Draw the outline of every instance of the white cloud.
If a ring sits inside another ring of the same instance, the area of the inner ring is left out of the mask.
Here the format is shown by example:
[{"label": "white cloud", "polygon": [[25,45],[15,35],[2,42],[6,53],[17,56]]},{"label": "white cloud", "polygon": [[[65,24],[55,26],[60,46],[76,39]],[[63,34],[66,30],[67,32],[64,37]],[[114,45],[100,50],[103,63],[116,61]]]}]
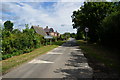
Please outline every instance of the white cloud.
[{"label": "white cloud", "polygon": [[92,2],[107,2],[105,1],[112,2],[119,2],[120,0],[1,0],[0,2],[85,2],[83,1]]},{"label": "white cloud", "polygon": [[3,2],[57,2],[61,0],[59,0],[0,0]]},{"label": "white cloud", "polygon": [[[48,25],[48,26],[52,27],[56,30],[58,30],[58,32],[63,33],[67,31],[71,32],[75,32],[75,30],[73,30],[71,24],[72,26],[71,16],[73,11],[78,9],[81,5],[81,3],[64,2],[60,2],[54,3],[55,4],[49,6],[46,8],[44,8],[48,5],[43,5],[42,7],[41,3],[36,2],[32,3],[16,3],[13,2],[9,3],[5,3],[1,4],[3,5],[3,10],[2,8],[4,20],[12,20],[14,22],[15,26],[15,28],[23,28],[24,24],[29,23],[27,24],[36,25],[41,25],[39,26],[44,27]],[[63,23],[65,26],[60,27]],[[7,12],[9,14],[4,14]]]},{"label": "white cloud", "polygon": [[3,22],[0,18],[0,25],[4,23]]},{"label": "white cloud", "polygon": [[105,1],[106,3],[106,1],[111,2],[111,1],[116,2],[120,1],[120,0],[1,0],[1,2],[82,2],[86,1],[91,2],[101,2]]}]

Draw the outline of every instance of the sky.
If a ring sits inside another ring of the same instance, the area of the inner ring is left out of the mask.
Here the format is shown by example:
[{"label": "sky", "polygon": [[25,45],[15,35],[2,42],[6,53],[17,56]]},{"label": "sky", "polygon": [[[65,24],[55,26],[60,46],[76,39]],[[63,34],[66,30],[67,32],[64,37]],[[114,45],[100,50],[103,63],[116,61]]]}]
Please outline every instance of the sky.
[{"label": "sky", "polygon": [[21,30],[25,28],[25,24],[29,24],[29,28],[30,27],[33,25],[37,26],[39,25],[41,27],[46,28],[44,27],[49,26],[49,28],[53,28],[56,32],[56,30],[60,33],[62,34],[66,32],[75,33],[76,33],[76,29],[73,29],[72,24],[72,18],[71,18],[73,11],[78,10],[83,3],[84,0],[80,0],[82,1],[80,3],[79,0],[75,0],[67,1],[69,0],[56,1],[52,0],[54,1],[44,0],[45,1],[40,0],[42,1],[29,0],[29,2],[28,2],[25,0],[23,2],[19,1],[19,2],[15,0],[10,1],[4,0],[5,1],[0,4],[0,15],[3,15],[0,18],[0,23],[2,23],[2,24],[7,20],[9,20],[14,23],[14,29],[19,29]]}]

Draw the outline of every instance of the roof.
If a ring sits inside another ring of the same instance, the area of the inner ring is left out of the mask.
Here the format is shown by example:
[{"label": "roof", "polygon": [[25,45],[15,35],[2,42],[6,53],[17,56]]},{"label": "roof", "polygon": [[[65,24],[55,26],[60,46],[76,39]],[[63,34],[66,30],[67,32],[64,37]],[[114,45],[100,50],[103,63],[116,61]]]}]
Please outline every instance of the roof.
[{"label": "roof", "polygon": [[50,32],[50,31],[48,28],[44,28],[45,33],[46,32]]},{"label": "roof", "polygon": [[37,33],[43,36],[47,36],[47,35],[43,28],[41,27],[36,26],[32,26],[32,27],[35,31]]},{"label": "roof", "polygon": [[47,32],[54,32],[54,29],[52,28],[48,28],[48,27],[47,25],[45,29],[44,27],[44,31]]},{"label": "roof", "polygon": [[54,32],[53,28],[50,28],[49,30],[50,32]]}]

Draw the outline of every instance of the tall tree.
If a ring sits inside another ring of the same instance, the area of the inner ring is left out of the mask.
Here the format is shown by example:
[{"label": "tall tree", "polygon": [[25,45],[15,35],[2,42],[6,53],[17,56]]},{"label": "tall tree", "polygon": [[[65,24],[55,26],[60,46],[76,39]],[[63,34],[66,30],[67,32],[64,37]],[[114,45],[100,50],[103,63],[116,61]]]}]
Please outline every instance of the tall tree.
[{"label": "tall tree", "polygon": [[4,24],[5,29],[11,31],[13,30],[13,23],[10,21],[6,21]]},{"label": "tall tree", "polygon": [[102,29],[101,36],[100,35],[101,38],[101,42],[102,44],[117,48],[118,46],[119,48],[120,40],[119,36],[120,34],[120,11],[116,11],[116,12],[111,13],[109,16],[105,17],[103,21],[102,22],[101,27],[102,25]]},{"label": "tall tree", "polygon": [[99,38],[99,34],[100,26],[99,26],[104,18],[110,14],[108,13],[112,13],[110,12],[114,11],[114,4],[111,2],[108,3],[104,2],[100,3],[102,2],[87,2],[87,3],[85,2],[83,6],[81,6],[79,10],[73,12],[72,19],[73,24],[73,28],[76,28],[80,30],[77,30],[83,32],[86,26],[87,27],[89,28],[88,37],[89,37],[91,42],[96,42]]}]

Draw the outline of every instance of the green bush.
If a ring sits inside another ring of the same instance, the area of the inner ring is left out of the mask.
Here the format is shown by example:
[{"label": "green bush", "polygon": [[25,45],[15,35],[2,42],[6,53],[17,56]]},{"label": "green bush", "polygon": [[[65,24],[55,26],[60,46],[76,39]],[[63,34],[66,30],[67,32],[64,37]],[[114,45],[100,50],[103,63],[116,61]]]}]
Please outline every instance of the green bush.
[{"label": "green bush", "polygon": [[20,53],[19,52],[15,52],[10,55],[15,56],[20,55]]},{"label": "green bush", "polygon": [[[2,58],[3,60],[9,58],[13,56],[16,56],[22,54],[31,52],[33,49],[41,47],[42,45],[46,45],[46,41],[44,40],[43,36],[40,35],[36,33],[33,29],[29,29],[28,26],[29,25],[26,25],[26,29],[25,29],[22,31],[21,31],[17,29],[11,30],[11,31],[7,29],[6,28],[2,29],[2,56],[3,54]],[[55,42],[58,38],[56,37],[54,38]],[[47,45],[51,44],[49,43],[51,42],[47,41]],[[6,25],[9,26],[9,24]]]},{"label": "green bush", "polygon": [[3,54],[2,58],[3,60],[9,58],[13,56],[15,56],[26,53],[31,52],[32,50],[41,46],[44,45],[44,43],[43,45],[44,40],[42,36],[37,34],[33,29],[29,29],[27,28],[23,30],[23,32],[20,31],[16,29],[12,31],[11,32],[5,29],[2,30],[2,56]]},{"label": "green bush", "polygon": [[5,54],[7,55],[2,55],[2,60],[4,60],[8,58],[11,58],[13,56],[10,54]]},{"label": "green bush", "polygon": [[58,45],[59,45],[59,46],[63,44],[65,41],[59,41],[61,40],[54,42],[51,44]]}]

